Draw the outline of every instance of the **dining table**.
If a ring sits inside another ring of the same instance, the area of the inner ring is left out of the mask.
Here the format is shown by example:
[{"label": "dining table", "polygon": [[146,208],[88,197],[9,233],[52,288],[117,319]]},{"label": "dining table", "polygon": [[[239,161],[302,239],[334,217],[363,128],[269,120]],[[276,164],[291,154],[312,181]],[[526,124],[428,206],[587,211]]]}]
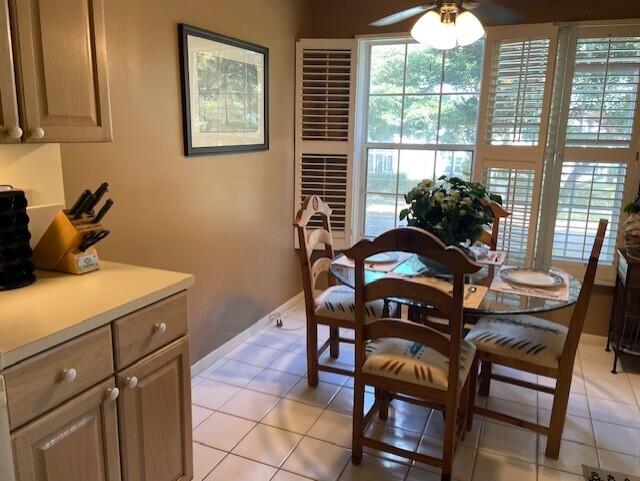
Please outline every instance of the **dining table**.
[{"label": "dining table", "polygon": [[[475,273],[468,275],[465,282],[471,285],[487,287],[486,293],[477,306],[464,308],[465,323],[472,323],[480,317],[488,315],[507,315],[536,314],[558,310],[568,307],[576,303],[581,289],[581,282],[572,275],[556,267],[547,269],[567,279],[568,289],[568,296],[553,298],[545,298],[538,295],[525,288],[517,292],[504,292],[491,289],[492,283],[501,266],[491,265],[485,265]],[[417,279],[430,276],[424,262],[416,255],[412,253],[388,271],[380,270],[378,266],[369,265],[365,264],[365,284],[389,275]],[[355,287],[355,269],[352,263],[350,266],[344,254],[340,253],[334,257],[330,270],[331,274],[341,283],[347,286]],[[390,301],[409,306],[410,319],[415,320],[420,320],[421,304],[413,300],[393,297]]]}]

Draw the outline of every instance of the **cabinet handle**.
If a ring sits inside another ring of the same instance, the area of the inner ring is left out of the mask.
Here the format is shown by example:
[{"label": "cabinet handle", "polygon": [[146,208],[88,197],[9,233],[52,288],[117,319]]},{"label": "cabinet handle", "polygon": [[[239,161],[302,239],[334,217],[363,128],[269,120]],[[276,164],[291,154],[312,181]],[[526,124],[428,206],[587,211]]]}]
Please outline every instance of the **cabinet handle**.
[{"label": "cabinet handle", "polygon": [[23,130],[18,126],[16,126],[8,130],[8,136],[13,139],[20,139],[23,134]]},{"label": "cabinet handle", "polygon": [[128,389],[133,389],[137,387],[138,383],[138,378],[135,376],[130,377],[126,378],[125,383]]},{"label": "cabinet handle", "polygon": [[36,139],[41,139],[44,137],[45,133],[44,129],[40,127],[33,127],[35,128],[31,129],[30,134],[31,138]]},{"label": "cabinet handle", "polygon": [[154,325],[154,331],[159,334],[164,334],[167,330],[167,324],[163,322]]},{"label": "cabinet handle", "polygon": [[107,395],[110,400],[113,401],[117,400],[119,396],[120,392],[120,390],[116,387],[115,387],[107,390]]},{"label": "cabinet handle", "polygon": [[77,372],[76,369],[72,368],[68,369],[67,369],[62,372],[62,378],[65,382],[69,383],[74,382],[77,376]]}]

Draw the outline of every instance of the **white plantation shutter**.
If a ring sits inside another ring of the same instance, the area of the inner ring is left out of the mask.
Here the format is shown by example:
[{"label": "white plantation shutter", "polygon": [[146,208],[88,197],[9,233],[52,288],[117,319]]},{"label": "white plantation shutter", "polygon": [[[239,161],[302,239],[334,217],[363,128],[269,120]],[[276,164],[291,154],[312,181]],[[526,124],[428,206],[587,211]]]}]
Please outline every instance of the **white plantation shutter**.
[{"label": "white plantation shutter", "polygon": [[531,221],[534,190],[535,171],[531,170],[506,167],[489,167],[483,173],[483,181],[490,191],[502,196],[503,205],[512,215],[501,221],[501,228],[499,234],[497,246],[498,250],[508,251],[510,264],[521,264],[525,262],[529,244],[529,226]]},{"label": "white plantation shutter", "polygon": [[499,43],[493,55],[489,85],[488,116],[485,142],[491,145],[538,145],[542,120],[542,112],[549,59],[550,38],[529,38],[520,40],[507,40]]},{"label": "white plantation shutter", "polygon": [[559,106],[559,125],[555,134],[558,138],[548,170],[553,182],[548,186],[555,199],[541,212],[541,225],[554,225],[552,239],[544,243],[544,251],[540,253],[574,274],[581,277],[592,246],[599,218],[608,218],[609,224],[601,255],[597,278],[599,283],[611,283],[615,277],[615,251],[622,221],[621,208],[633,198],[638,184],[638,168],[636,163],[640,130],[638,106],[638,94],[640,90],[640,25],[571,28],[564,34],[567,38],[566,68],[564,90],[563,101]]},{"label": "white plantation shutter", "polygon": [[533,259],[538,218],[548,123],[552,92],[557,43],[557,27],[551,24],[538,24],[488,28],[485,44],[485,59],[478,125],[477,159],[474,170],[474,178],[486,182],[490,190],[503,196],[503,205],[513,214],[506,221],[502,220],[499,246],[509,252],[509,263],[527,263]]},{"label": "white plantation shutter", "polygon": [[309,195],[317,194],[329,204],[333,211],[331,219],[333,234],[337,249],[351,245],[351,186],[353,159],[353,124],[354,80],[353,39],[302,39],[297,42],[296,57],[295,175],[295,194],[294,211],[298,210],[304,198]]}]

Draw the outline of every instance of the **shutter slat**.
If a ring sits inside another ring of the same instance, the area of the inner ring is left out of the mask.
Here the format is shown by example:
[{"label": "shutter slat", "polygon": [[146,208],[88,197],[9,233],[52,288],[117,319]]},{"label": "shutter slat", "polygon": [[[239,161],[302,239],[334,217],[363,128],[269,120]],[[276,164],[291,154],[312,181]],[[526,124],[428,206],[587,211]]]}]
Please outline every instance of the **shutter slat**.
[{"label": "shutter slat", "polygon": [[[300,204],[308,195],[319,195],[332,209],[331,223],[333,229],[337,231],[344,231],[346,219],[348,172],[348,161],[346,155],[328,155],[302,154],[301,165],[301,193]],[[321,228],[321,221],[312,219],[308,225],[313,228]]]},{"label": "shutter slat", "polygon": [[571,147],[588,147],[629,148],[632,138],[638,88],[640,81],[640,37],[608,37],[604,38],[581,38],[577,39],[575,63],[569,107],[569,120],[565,145]]},{"label": "shutter slat", "polygon": [[351,50],[316,50],[304,49],[302,53],[302,92],[303,96],[302,113],[302,140],[324,140],[348,142],[349,109],[351,66]]},{"label": "shutter slat", "polygon": [[550,44],[549,38],[537,38],[520,41],[502,41],[495,53],[491,70],[488,103],[488,116],[485,142],[492,145],[538,145],[539,138]]}]

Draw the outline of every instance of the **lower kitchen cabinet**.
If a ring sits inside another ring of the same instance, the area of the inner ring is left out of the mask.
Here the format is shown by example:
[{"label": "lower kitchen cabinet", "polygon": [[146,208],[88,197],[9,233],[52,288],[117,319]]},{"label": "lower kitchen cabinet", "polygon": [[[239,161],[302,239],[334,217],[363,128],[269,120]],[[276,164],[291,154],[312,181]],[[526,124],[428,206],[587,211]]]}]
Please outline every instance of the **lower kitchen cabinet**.
[{"label": "lower kitchen cabinet", "polygon": [[115,399],[116,395],[114,379],[110,379],[79,395],[40,418],[13,433],[12,440],[16,474],[19,481],[119,481],[121,477],[118,443],[117,408]]},{"label": "lower kitchen cabinet", "polygon": [[190,481],[193,475],[192,457],[191,400],[189,351],[188,335],[150,355],[128,368],[118,373],[117,380],[121,393],[118,403],[123,481]]}]

